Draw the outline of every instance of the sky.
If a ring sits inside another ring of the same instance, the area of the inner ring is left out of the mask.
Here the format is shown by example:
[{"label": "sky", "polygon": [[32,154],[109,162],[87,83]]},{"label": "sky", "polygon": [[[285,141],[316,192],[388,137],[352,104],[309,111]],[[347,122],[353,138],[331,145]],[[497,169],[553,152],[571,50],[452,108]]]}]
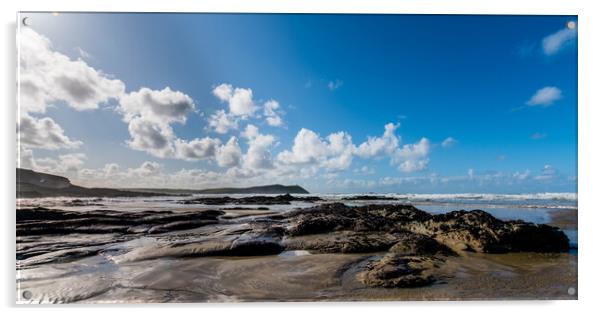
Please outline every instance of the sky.
[{"label": "sky", "polygon": [[17,119],[18,166],[69,177],[76,184],[99,187],[152,187],[193,189],[278,183],[301,185],[315,193],[387,192],[396,193],[500,193],[577,192],[577,16],[249,14],[182,14],[22,13],[17,37],[19,52],[19,111]]}]

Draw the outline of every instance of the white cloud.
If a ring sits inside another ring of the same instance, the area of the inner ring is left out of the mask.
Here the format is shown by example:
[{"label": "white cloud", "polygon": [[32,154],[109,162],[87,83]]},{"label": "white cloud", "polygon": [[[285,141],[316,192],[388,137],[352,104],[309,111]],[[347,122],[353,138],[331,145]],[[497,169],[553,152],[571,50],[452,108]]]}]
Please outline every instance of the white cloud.
[{"label": "white cloud", "polygon": [[400,124],[385,124],[385,131],[381,137],[368,137],[367,141],[357,146],[353,144],[351,136],[345,132],[331,133],[325,140],[313,131],[303,128],[298,132],[294,140],[291,150],[284,150],[277,155],[278,162],[283,165],[312,165],[329,170],[345,170],[349,168],[355,155],[365,159],[376,159],[388,157],[392,165],[396,165],[400,171],[405,172],[421,171],[427,168],[429,160],[428,155],[431,147],[428,139],[424,138],[414,144],[407,144],[400,147],[400,139],[394,133]]},{"label": "white cloud", "polygon": [[[248,120],[254,118],[262,118],[262,114],[255,114],[260,108],[253,99],[253,91],[249,88],[242,88],[234,87],[230,84],[223,83],[215,87],[212,92],[220,101],[228,104],[228,110],[221,109],[214,112],[210,117],[208,121],[210,126],[216,133],[224,134],[231,130],[238,129],[240,121]],[[279,103],[275,100],[271,99],[263,103],[263,116],[269,126],[283,126],[283,120],[281,116],[282,112]]]},{"label": "white cloud", "polygon": [[447,137],[441,144],[443,148],[448,148],[452,147],[458,143],[458,141],[452,137]]},{"label": "white cloud", "polygon": [[38,148],[50,150],[54,150],[64,148],[78,148],[82,143],[81,141],[72,140],[64,134],[64,130],[50,117],[37,118],[24,114],[18,118],[17,127],[17,137],[19,145],[26,148]]},{"label": "white cloud", "polygon": [[188,160],[203,159],[208,157],[203,151],[212,150],[212,146],[206,144],[212,140],[201,140],[197,139],[190,141],[177,139],[170,124],[175,123],[185,123],[189,114],[195,110],[194,101],[187,95],[179,91],[174,91],[167,87],[162,90],[153,90],[146,88],[142,88],[138,91],[132,92],[122,97],[118,111],[123,114],[124,121],[128,123],[128,129],[131,139],[127,142],[130,148],[146,152],[159,158],[174,158]]},{"label": "white cloud", "polygon": [[128,169],[128,173],[131,175],[137,175],[143,177],[153,176],[158,174],[160,173],[162,168],[161,164],[160,164],[156,162],[145,161],[140,167],[133,169]]},{"label": "white cloud", "polygon": [[52,173],[56,173],[68,175],[75,175],[83,166],[86,159],[86,155],[82,153],[74,153],[61,155],[55,158],[48,157],[35,159],[36,158],[31,157],[31,167],[37,171]]},{"label": "white cloud", "polygon": [[344,132],[339,132],[331,134],[324,140],[316,133],[308,129],[302,128],[295,137],[292,149],[283,151],[277,155],[278,161],[284,164],[310,164],[314,163],[322,167],[329,169],[336,169],[340,170],[348,168],[351,164],[353,157],[354,147],[350,135]]},{"label": "white cloud", "polygon": [[273,163],[270,148],[275,140],[274,136],[267,134],[261,134],[256,126],[249,124],[241,135],[248,140],[248,148],[246,153],[243,158],[243,167],[249,170],[262,169],[268,169],[273,167]]},{"label": "white cloud", "polygon": [[46,112],[47,106],[54,105],[58,101],[63,101],[69,106],[77,110],[97,109],[98,105],[120,97],[124,93],[125,85],[121,81],[109,78],[106,74],[89,66],[82,60],[72,60],[67,56],[52,49],[52,44],[49,39],[37,33],[30,28],[21,28],[18,34],[19,50],[19,114],[17,125],[17,136],[20,146],[27,148],[38,148],[52,150],[78,147],[83,143],[66,136],[64,130],[52,118],[35,116]]},{"label": "white cloud", "polygon": [[131,138],[127,143],[130,148],[146,152],[157,157],[166,158],[173,156],[174,152],[173,141],[174,137],[172,128],[167,123],[158,123],[147,120],[141,117],[137,117],[129,121],[128,129]]},{"label": "white cloud", "polygon": [[428,157],[430,149],[430,143],[428,139],[423,138],[418,142],[414,144],[406,144],[400,147],[401,142],[399,137],[395,135],[396,128],[399,128],[399,124],[389,123],[385,125],[385,131],[381,137],[369,137],[367,141],[359,145],[355,151],[358,156],[364,158],[375,158],[387,156],[390,157],[391,164],[397,165],[399,170],[403,172],[411,172],[420,171],[426,169],[429,161]]},{"label": "white cloud", "polygon": [[278,102],[274,100],[270,100],[264,103],[264,115],[269,126],[281,126],[283,122],[280,116],[277,112],[278,108],[280,107]]},{"label": "white cloud", "polygon": [[223,110],[218,110],[210,116],[209,121],[209,126],[213,128],[217,133],[223,134],[227,133],[231,128],[233,130],[238,129],[238,120],[234,116],[227,113]]},{"label": "white cloud", "polygon": [[546,107],[551,105],[558,100],[562,98],[562,94],[561,90],[556,87],[550,86],[539,89],[526,103],[527,105],[532,106],[539,106]]},{"label": "white cloud", "polygon": [[397,149],[392,159],[392,162],[399,164],[399,170],[405,172],[411,172],[420,171],[426,169],[429,161],[428,156],[430,149],[430,143],[428,139],[422,138],[420,141],[414,144],[406,144],[401,148]]},{"label": "white cloud", "polygon": [[247,117],[253,114],[258,109],[253,100],[253,93],[251,89],[245,88],[234,88],[229,84],[221,84],[214,88],[213,93],[218,99],[223,102],[227,102],[229,106],[229,113],[238,116]]},{"label": "white cloud", "polygon": [[205,137],[203,138],[197,138],[190,141],[185,141],[178,138],[175,142],[175,156],[180,159],[189,160],[198,160],[205,159],[214,158],[217,153],[217,149],[219,148],[220,142],[218,139],[214,139],[209,137]]},{"label": "white cloud", "polygon": [[240,165],[242,157],[242,153],[237,138],[233,136],[229,140],[226,144],[218,148],[216,154],[216,161],[220,167],[234,167]]},{"label": "white cloud", "polygon": [[195,109],[194,101],[187,95],[179,91],[174,91],[167,87],[162,90],[153,90],[144,87],[137,91],[125,95],[121,98],[119,111],[124,114],[124,119],[127,123],[136,117],[140,117],[147,121],[151,121],[159,124],[176,122],[185,123],[187,115]]},{"label": "white cloud", "polygon": [[231,98],[233,94],[233,89],[232,85],[228,84],[221,84],[219,85],[213,89],[213,93],[220,101],[224,102],[228,102]]},{"label": "white cloud", "polygon": [[395,134],[395,130],[399,128],[400,124],[389,123],[385,125],[385,130],[382,137],[368,137],[367,141],[359,145],[356,151],[357,155],[363,158],[369,158],[376,157],[384,155],[390,155],[398,148],[400,140]]},{"label": "white cloud", "polygon": [[19,69],[20,99],[21,111],[28,113],[44,113],[48,105],[57,101],[63,101],[69,106],[77,110],[83,110],[96,109],[100,103],[119,98],[125,92],[125,84],[119,80],[109,78],[106,74],[89,66],[82,60],[72,60],[67,56],[53,50],[50,40],[29,28],[21,28],[18,35],[20,52]]},{"label": "white cloud", "polygon": [[545,55],[552,55],[556,54],[569,46],[574,43],[577,37],[577,29],[575,28],[571,29],[565,28],[543,38],[542,43],[542,49]]}]

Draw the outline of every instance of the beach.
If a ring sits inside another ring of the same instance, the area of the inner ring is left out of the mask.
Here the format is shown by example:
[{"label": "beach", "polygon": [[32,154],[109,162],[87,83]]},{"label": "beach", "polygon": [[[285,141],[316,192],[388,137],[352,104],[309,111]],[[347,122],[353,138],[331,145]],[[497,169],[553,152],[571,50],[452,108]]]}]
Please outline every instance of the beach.
[{"label": "beach", "polygon": [[[576,195],[526,196],[496,195],[453,196],[387,195],[358,196],[333,194],[311,196],[303,195],[262,197],[242,195],[220,196],[113,198],[66,198],[20,199],[17,208],[17,296],[19,303],[200,302],[264,301],[322,301],[537,299],[577,299],[577,218]],[[487,212],[453,212],[451,211],[481,209]],[[516,230],[529,233],[515,235]],[[445,226],[458,227],[445,231]],[[541,237],[543,242],[530,242]]]}]

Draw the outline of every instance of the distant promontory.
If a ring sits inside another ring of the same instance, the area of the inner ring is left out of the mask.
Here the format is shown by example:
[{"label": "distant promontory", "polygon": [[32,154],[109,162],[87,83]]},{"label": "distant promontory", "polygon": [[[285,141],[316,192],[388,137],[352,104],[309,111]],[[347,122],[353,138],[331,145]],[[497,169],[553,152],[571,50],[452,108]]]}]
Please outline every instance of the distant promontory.
[{"label": "distant promontory", "polygon": [[196,190],[192,189],[133,188],[124,189],[102,188],[88,188],[72,184],[68,178],[21,168],[17,168],[16,171],[17,198],[59,197],[57,196],[76,197],[125,197],[148,196],[182,195],[201,194],[308,194],[308,191],[298,185],[292,185],[288,186],[279,184],[238,188],[217,188]]}]

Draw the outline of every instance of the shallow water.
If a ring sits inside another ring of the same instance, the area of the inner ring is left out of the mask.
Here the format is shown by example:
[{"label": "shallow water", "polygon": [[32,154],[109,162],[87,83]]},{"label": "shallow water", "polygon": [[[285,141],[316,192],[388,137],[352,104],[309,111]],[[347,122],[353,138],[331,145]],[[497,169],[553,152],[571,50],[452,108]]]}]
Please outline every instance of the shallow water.
[{"label": "shallow water", "polygon": [[[163,251],[160,245],[177,242],[180,238],[206,240],[228,231],[244,228],[246,219],[314,205],[315,204],[294,201],[292,205],[269,205],[269,211],[231,210],[226,212],[234,224],[226,226],[212,225],[190,230],[150,237],[120,238],[115,235],[79,235],[31,237],[19,237],[17,247],[36,247],[53,255],[63,251],[65,259],[48,263],[44,254],[18,260],[17,283],[18,301],[28,303],[111,302],[181,302],[350,300],[499,299],[575,299],[577,294],[569,294],[569,288],[577,288],[577,251],[566,254],[542,254],[524,253],[499,255],[485,254],[468,254],[447,260],[440,272],[444,274],[437,284],[425,287],[406,289],[368,288],[355,279],[353,265],[376,254],[313,254],[308,251],[287,251],[276,255],[249,257],[210,257],[176,258]],[[455,201],[450,197],[413,197],[400,201],[343,201],[351,205],[378,203],[411,203],[428,212],[439,213],[462,209],[482,209],[501,219],[518,219],[538,223],[549,223],[554,211],[576,209],[576,198],[555,196],[551,200],[510,198],[460,197]],[[234,205],[207,206],[178,204],[177,201],[190,197],[162,197],[158,198],[97,199],[79,199],[89,205],[67,206],[72,199],[28,199],[19,201],[20,207],[40,206],[84,212],[101,209],[129,212],[146,211],[182,211],[239,207]],[[567,233],[573,247],[577,248],[577,229],[567,229]],[[323,195],[327,202],[339,201],[346,195]],[[175,251],[194,251],[194,249],[179,248]]]}]

